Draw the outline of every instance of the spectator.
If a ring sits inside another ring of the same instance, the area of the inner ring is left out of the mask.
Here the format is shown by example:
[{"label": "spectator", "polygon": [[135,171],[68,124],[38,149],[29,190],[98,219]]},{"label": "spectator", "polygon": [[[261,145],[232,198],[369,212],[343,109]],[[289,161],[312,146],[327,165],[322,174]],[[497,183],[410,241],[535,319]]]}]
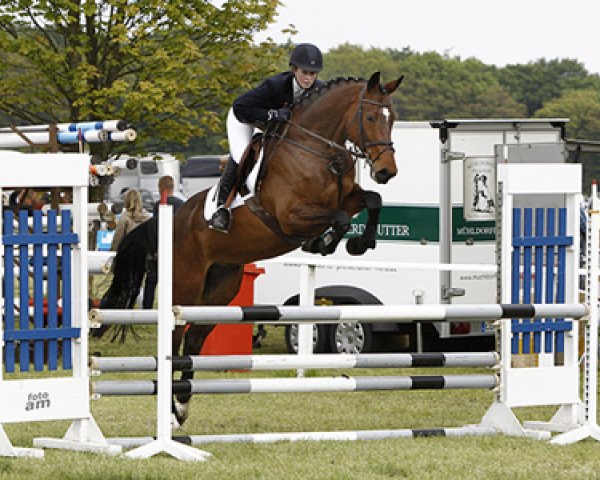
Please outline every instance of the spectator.
[{"label": "spectator", "polygon": [[181,198],[177,197],[174,193],[174,180],[172,176],[168,175],[164,175],[159,179],[158,186],[159,191],[161,200],[155,203],[153,207],[153,214],[157,216],[159,206],[164,197],[166,197],[166,203],[173,206],[174,213],[184,202]]},{"label": "spectator", "polygon": [[117,223],[111,245],[111,251],[117,251],[122,238],[142,223],[150,218],[149,212],[142,208],[141,196],[139,191],[135,189],[130,189],[125,193],[124,209]]},{"label": "spectator", "polygon": [[12,192],[9,198],[9,204],[8,208],[17,213],[21,210],[27,210],[30,216],[34,210],[38,210],[42,208],[43,204],[38,193],[28,188],[23,188]]}]

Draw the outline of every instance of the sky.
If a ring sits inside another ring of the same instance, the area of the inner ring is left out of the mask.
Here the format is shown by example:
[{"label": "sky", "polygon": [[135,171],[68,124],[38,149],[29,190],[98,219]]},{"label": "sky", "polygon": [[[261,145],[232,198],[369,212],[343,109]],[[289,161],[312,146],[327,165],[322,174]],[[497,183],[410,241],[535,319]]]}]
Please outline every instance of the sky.
[{"label": "sky", "polygon": [[269,36],[277,42],[286,42],[290,35],[280,32],[292,23],[299,32],[291,39],[295,43],[307,42],[315,44],[325,51],[347,42],[360,45],[367,49],[371,47],[400,49],[408,47],[417,52],[434,51],[463,59],[474,57],[487,64],[493,64],[501,67],[507,64],[526,63],[542,59],[564,58],[577,59],[591,73],[600,73],[600,0],[354,0],[283,0],[276,22],[255,37],[258,42]]}]

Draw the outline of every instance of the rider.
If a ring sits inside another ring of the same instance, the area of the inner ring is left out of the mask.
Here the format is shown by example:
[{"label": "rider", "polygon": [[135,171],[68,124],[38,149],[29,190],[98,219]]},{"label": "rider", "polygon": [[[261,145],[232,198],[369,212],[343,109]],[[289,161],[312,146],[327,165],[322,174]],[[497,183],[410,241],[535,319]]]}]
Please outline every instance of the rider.
[{"label": "rider", "polygon": [[285,122],[290,118],[292,104],[305,93],[323,84],[316,78],[322,69],[322,52],[314,45],[305,43],[296,45],[291,54],[289,64],[291,69],[268,78],[257,87],[241,95],[235,100],[227,118],[227,129],[230,152],[230,156],[219,183],[217,202],[218,208],[208,223],[210,228],[227,234],[231,224],[231,211],[225,204],[237,178],[238,163],[247,147],[251,142],[255,127],[263,128],[270,120]]}]

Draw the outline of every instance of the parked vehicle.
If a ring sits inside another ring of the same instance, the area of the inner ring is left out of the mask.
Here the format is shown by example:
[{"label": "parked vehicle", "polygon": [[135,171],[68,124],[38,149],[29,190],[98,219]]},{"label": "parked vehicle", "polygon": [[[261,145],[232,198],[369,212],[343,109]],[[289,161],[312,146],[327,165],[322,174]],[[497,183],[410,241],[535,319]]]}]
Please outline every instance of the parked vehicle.
[{"label": "parked vehicle", "polygon": [[[426,265],[455,263],[495,265],[495,177],[495,161],[531,162],[566,161],[567,154],[562,137],[567,119],[512,119],[508,120],[448,120],[437,122],[395,122],[392,134],[399,174],[386,185],[375,184],[362,164],[357,167],[357,180],[364,189],[379,191],[384,202],[377,234],[378,246],[361,257],[348,257],[343,241],[331,258],[355,261],[354,265],[318,267],[315,304],[381,304],[496,303],[497,278],[494,272],[441,271],[431,268],[404,269],[397,262],[419,263]],[[315,325],[312,343],[316,352],[366,352],[376,349],[391,338],[401,339],[410,350],[416,350],[421,342],[424,350],[489,349],[493,342],[493,331],[484,323],[425,323],[419,336],[416,324],[397,324]],[[290,259],[299,258],[319,262],[320,258],[297,250],[272,261],[257,262],[267,271],[255,281],[255,304],[297,304],[300,287],[300,267]],[[297,328],[292,326],[285,329],[286,343],[290,352],[297,349]],[[358,234],[365,226],[365,213],[354,218],[347,238]]]},{"label": "parked vehicle", "polygon": [[198,192],[212,187],[219,179],[221,175],[221,157],[217,155],[203,155],[199,156],[190,156],[181,166],[180,174],[181,182],[181,192],[187,198],[189,198]]}]

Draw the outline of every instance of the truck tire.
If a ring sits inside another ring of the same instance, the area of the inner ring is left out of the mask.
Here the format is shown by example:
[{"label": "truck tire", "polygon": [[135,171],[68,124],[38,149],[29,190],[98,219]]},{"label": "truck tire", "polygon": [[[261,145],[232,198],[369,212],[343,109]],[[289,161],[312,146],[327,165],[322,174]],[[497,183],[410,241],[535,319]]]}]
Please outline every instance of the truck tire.
[{"label": "truck tire", "polygon": [[[327,329],[326,325],[313,325],[313,353],[326,353]],[[284,334],[286,346],[288,353],[295,354],[298,352],[298,325],[286,325]]]},{"label": "truck tire", "polygon": [[373,347],[373,336],[372,325],[367,323],[343,323],[331,326],[329,334],[329,342],[332,353],[346,353],[351,354],[368,353],[372,351]]},{"label": "truck tire", "polygon": [[[347,324],[339,325],[316,324],[317,329],[313,339],[314,353],[365,353],[373,351],[374,345],[374,336],[372,324],[359,323],[354,325]],[[378,305],[382,303],[368,291],[345,285],[329,285],[315,289],[315,301],[326,299],[329,305]],[[293,330],[286,326],[285,333],[285,339],[288,352],[293,353],[297,352],[297,328]],[[285,300],[284,305],[299,305],[299,294]]]},{"label": "truck tire", "polygon": [[422,323],[422,332],[423,352],[436,352],[443,351],[442,342],[438,332],[434,325],[430,323]]}]

